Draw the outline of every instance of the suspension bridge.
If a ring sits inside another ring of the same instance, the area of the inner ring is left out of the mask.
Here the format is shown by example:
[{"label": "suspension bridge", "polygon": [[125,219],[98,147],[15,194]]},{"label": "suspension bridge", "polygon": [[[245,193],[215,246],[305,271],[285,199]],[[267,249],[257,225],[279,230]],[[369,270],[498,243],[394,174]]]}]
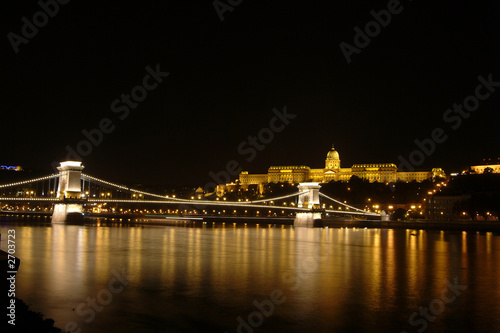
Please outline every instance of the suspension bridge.
[{"label": "suspension bridge", "polygon": [[[234,201],[201,199],[186,199],[152,193],[110,182],[82,173],[84,167],[81,162],[73,161],[60,162],[59,172],[48,176],[6,184],[0,186],[0,203],[26,203],[45,206],[45,210],[52,213],[52,223],[65,223],[83,220],[86,208],[105,205],[113,205],[118,212],[123,212],[117,207],[131,205],[157,205],[161,207],[177,207],[176,212],[189,211],[193,215],[209,215],[209,208],[230,208],[236,213],[238,209],[264,209],[270,212],[274,211],[288,212],[294,216],[294,226],[314,226],[325,216],[339,216],[359,218],[383,219],[383,215],[358,208],[328,196],[320,191],[321,186],[317,183],[299,183],[297,192],[291,194],[270,198],[255,200]],[[287,205],[285,200],[292,198],[296,201]],[[333,205],[338,208],[333,210]]]}]

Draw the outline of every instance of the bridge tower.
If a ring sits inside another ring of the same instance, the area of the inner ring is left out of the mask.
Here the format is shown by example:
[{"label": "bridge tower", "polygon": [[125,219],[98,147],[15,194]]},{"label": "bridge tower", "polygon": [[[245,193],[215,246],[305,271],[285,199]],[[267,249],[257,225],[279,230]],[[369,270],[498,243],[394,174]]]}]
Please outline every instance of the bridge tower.
[{"label": "bridge tower", "polygon": [[59,176],[58,197],[61,199],[67,198],[70,199],[80,199],[82,190],[81,189],[81,173],[84,167],[81,162],[75,161],[64,161],[66,162],[61,162],[59,167],[56,168],[59,170]]},{"label": "bridge tower", "polygon": [[52,217],[52,223],[63,223],[70,222],[79,223],[83,218],[83,204],[81,184],[81,173],[84,167],[81,162],[75,161],[66,161],[60,163],[60,166],[56,168],[59,170],[59,183],[57,195],[60,201],[59,203],[54,204],[54,207]]},{"label": "bridge tower", "polygon": [[305,193],[300,194],[298,200],[298,207],[303,208],[307,208],[311,209],[316,208],[320,208],[319,195],[319,191],[321,187],[318,183],[300,183],[298,186],[298,190]]},{"label": "bridge tower", "polygon": [[319,191],[321,187],[318,183],[307,182],[309,183],[300,183],[298,186],[299,191],[305,193],[301,193],[298,198],[298,208],[307,208],[311,211],[307,212],[297,213],[294,222],[294,226],[299,226],[312,227],[321,226],[321,218],[322,216],[319,198]]}]

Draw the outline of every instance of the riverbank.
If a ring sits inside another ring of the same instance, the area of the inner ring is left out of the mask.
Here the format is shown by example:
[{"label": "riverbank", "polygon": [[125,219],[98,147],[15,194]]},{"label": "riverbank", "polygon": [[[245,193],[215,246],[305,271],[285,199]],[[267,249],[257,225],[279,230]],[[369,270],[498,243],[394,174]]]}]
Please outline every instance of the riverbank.
[{"label": "riverbank", "polygon": [[337,228],[341,227],[354,228],[377,228],[400,229],[411,229],[434,230],[445,230],[468,231],[495,232],[500,232],[500,222],[472,221],[394,221],[370,221],[366,220],[360,221],[344,221],[323,219],[321,224],[325,227],[332,227]]},{"label": "riverbank", "polygon": [[[372,228],[395,229],[440,230],[465,231],[496,232],[500,232],[500,222],[472,221],[388,221],[366,220],[345,220],[323,219],[317,222],[316,227],[345,228]],[[205,224],[218,226],[218,224],[235,225],[239,226],[244,225],[254,226],[257,225],[280,225],[293,226],[294,222],[294,218],[276,218],[254,217],[235,217],[213,216],[203,216],[203,221],[197,220],[187,217],[182,222],[192,226],[200,226]],[[150,217],[147,219],[136,220],[136,223],[150,224],[169,223],[167,219]]]},{"label": "riverbank", "polygon": [[[194,215],[182,216],[149,215],[145,216],[137,215],[105,214],[91,214],[85,216],[83,225],[94,224],[93,218],[104,218],[106,224],[125,224],[133,226],[142,225],[188,226],[192,226],[226,224],[232,224],[240,226],[245,225],[253,226],[258,225],[280,225],[293,226],[294,218],[290,217],[277,218],[257,217],[219,216]],[[496,221],[428,221],[424,220],[418,221],[392,221],[362,220],[326,219],[318,221],[317,227],[346,228],[377,228],[400,229],[443,230],[469,231],[492,232],[500,232],[500,222]],[[0,216],[20,216],[25,217],[44,216],[48,216],[47,213],[29,212],[0,212]]]},{"label": "riverbank", "polygon": [[4,309],[7,309],[7,316],[3,319],[7,322],[5,326],[9,327],[9,332],[29,332],[52,333],[61,333],[62,330],[54,326],[54,320],[50,319],[44,319],[42,314],[29,309],[28,305],[15,296],[16,290],[15,278],[17,274],[11,272],[17,272],[20,266],[20,260],[15,257],[11,256],[6,252],[0,249],[0,264],[2,268],[2,289],[6,294],[7,296],[2,304]]},{"label": "riverbank", "polygon": [[28,305],[21,300],[17,298],[15,299],[16,311],[16,317],[15,326],[12,326],[13,329],[12,332],[28,332],[51,333],[62,333],[63,331],[59,328],[54,326],[54,320],[48,318],[44,319],[43,314],[33,311],[29,309]]}]

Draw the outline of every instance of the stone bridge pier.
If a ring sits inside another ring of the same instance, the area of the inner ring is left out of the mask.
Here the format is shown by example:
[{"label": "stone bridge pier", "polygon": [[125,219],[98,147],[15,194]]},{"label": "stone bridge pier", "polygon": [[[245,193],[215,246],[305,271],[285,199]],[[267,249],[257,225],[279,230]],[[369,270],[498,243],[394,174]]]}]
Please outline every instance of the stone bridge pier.
[{"label": "stone bridge pier", "polygon": [[322,226],[322,210],[320,205],[319,196],[319,191],[321,187],[318,183],[309,182],[307,183],[300,183],[298,186],[299,192],[305,192],[300,194],[298,198],[298,208],[307,208],[311,211],[297,213],[294,222],[294,226],[301,227],[318,227]]}]

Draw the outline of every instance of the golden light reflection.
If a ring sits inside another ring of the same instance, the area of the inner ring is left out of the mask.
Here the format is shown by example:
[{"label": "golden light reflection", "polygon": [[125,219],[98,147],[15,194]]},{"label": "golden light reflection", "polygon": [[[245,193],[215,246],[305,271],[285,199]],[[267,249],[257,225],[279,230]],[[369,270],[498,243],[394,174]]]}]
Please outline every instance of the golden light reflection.
[{"label": "golden light reflection", "polygon": [[321,297],[319,310],[325,316],[332,318],[332,320],[338,320],[343,316],[342,309],[339,305],[345,302],[348,296],[347,290],[348,282],[346,278],[343,274],[339,274],[345,261],[343,257],[345,253],[344,248],[341,244],[344,242],[344,231],[340,229],[330,228],[323,230],[318,249],[320,254],[318,264],[319,279],[316,287],[319,288],[322,295],[332,295],[329,297]]},{"label": "golden light reflection", "polygon": [[388,248],[393,249],[394,247],[394,230],[389,228],[387,236],[388,238],[387,242]]},{"label": "golden light reflection", "polygon": [[372,249],[371,254],[371,258],[366,262],[370,262],[372,267],[370,267],[372,274],[367,276],[369,277],[364,281],[370,286],[370,290],[368,293],[368,300],[371,304],[375,304],[379,303],[382,298],[382,289],[385,283],[382,279],[383,272],[385,268],[382,262],[382,258],[380,246],[380,239],[379,230],[375,229],[365,229],[364,238],[370,245]]},{"label": "golden light reflection", "polygon": [[[22,273],[28,271],[28,274],[36,274],[35,267],[25,263],[25,257],[28,258],[35,257],[37,253],[41,253],[39,247],[50,246],[50,233],[45,232],[46,241],[44,245],[33,241],[33,228],[28,228],[14,228],[16,236],[16,251],[15,256],[21,259],[21,265],[19,268]],[[36,284],[32,283],[27,284],[22,290],[21,288],[24,275],[18,274],[17,277],[18,288],[29,294],[36,288]],[[44,265],[50,263],[50,253],[42,252],[44,256],[41,261]],[[6,231],[4,235],[2,232],[3,239],[8,239]],[[22,247],[19,245],[21,241],[22,239]],[[4,241],[2,243],[4,244],[9,243]],[[6,247],[3,251],[7,251]]]},{"label": "golden light reflection", "polygon": [[434,245],[432,261],[433,273],[433,281],[438,281],[435,287],[436,292],[442,289],[442,284],[449,279],[448,273],[450,269],[450,235],[443,241],[435,241]]},{"label": "golden light reflection", "polygon": [[110,232],[111,228],[107,227],[101,227],[95,229],[96,233],[96,247],[100,248],[101,250],[95,253],[95,258],[96,276],[98,280],[102,283],[106,283],[109,279],[110,269],[111,271],[110,262],[111,256],[108,254],[112,252],[110,248],[111,247]]},{"label": "golden light reflection", "polygon": [[[88,246],[88,229],[83,227],[78,229],[77,235],[76,248],[76,265],[79,272],[84,272],[88,271],[89,267],[89,262],[88,253],[89,255]],[[85,277],[83,274],[77,274],[75,278],[77,282],[83,285]]]},{"label": "golden light reflection", "polygon": [[[227,230],[219,230],[220,241],[218,243],[217,250],[214,255],[217,259],[217,265],[216,270],[217,274],[214,278],[214,282],[220,281],[224,281],[227,277],[229,273],[228,266],[227,251],[230,251],[227,242]],[[224,290],[225,293],[228,292],[228,288],[230,288],[230,284],[226,283],[221,283],[220,285]]]},{"label": "golden light reflection", "polygon": [[189,285],[189,289],[196,293],[202,285],[203,274],[201,266],[202,253],[201,252],[201,233],[203,229],[197,228],[192,228],[188,230],[187,245],[187,251],[185,260],[187,261],[187,269],[186,273],[187,277],[186,281]]},{"label": "golden light reflection", "polygon": [[269,233],[273,229],[265,228],[263,229],[256,229],[257,235],[257,245],[256,250],[258,251],[256,254],[258,258],[259,267],[258,268],[258,275],[262,275],[265,271],[269,264],[268,261],[269,257],[268,253],[267,244],[269,241]]},{"label": "golden light reflection", "polygon": [[69,229],[62,225],[53,225],[52,228],[51,243],[52,241],[51,261],[51,265],[53,270],[59,273],[55,277],[54,285],[61,286],[66,278],[66,272],[67,250],[66,246],[67,234],[66,234]]},{"label": "golden light reflection", "polygon": [[292,259],[290,254],[292,250],[291,247],[292,247],[291,236],[294,230],[281,228],[277,236],[284,241],[279,242],[280,244],[279,250],[280,252],[280,256],[278,260],[279,264],[279,273],[283,272],[289,267],[293,267],[294,263],[295,262],[291,262],[291,258]]},{"label": "golden light reflection", "polygon": [[311,297],[311,291],[318,291],[322,274],[324,271],[324,265],[319,254],[321,249],[321,235],[322,229],[314,228],[295,228],[296,239],[294,243],[295,249],[295,264],[288,273],[295,278],[296,283],[290,283],[291,286],[297,286],[294,291],[294,295],[302,300],[301,305],[301,311],[296,316],[304,319],[314,314],[314,306],[317,301],[316,297]]},{"label": "golden light reflection", "polygon": [[[421,230],[365,229],[270,227],[262,225],[258,228],[216,224],[207,228],[167,227],[162,228],[53,226],[45,228],[19,228],[19,234],[23,241],[19,254],[26,257],[19,287],[25,293],[39,297],[39,302],[55,302],[46,308],[58,306],[52,293],[64,297],[74,297],[76,305],[105,286],[111,277],[111,270],[126,267],[134,278],[126,293],[139,295],[145,288],[163,293],[158,299],[167,300],[174,292],[190,299],[208,297],[217,304],[248,309],[253,299],[263,300],[276,287],[283,291],[299,320],[318,316],[336,322],[345,317],[346,308],[355,304],[361,304],[363,308],[362,320],[376,321],[375,316],[401,304],[417,309],[442,291],[459,268],[464,283],[473,283],[482,295],[500,298],[500,288],[491,288],[500,278],[496,263],[500,260],[500,237],[492,233],[429,232]],[[286,271],[300,279],[296,289],[292,290],[293,285],[282,278]],[[131,299],[116,297],[116,306]],[[485,305],[477,304],[481,311],[486,311]],[[468,242],[470,252],[463,254]],[[50,290],[51,295],[43,294],[42,290]]]},{"label": "golden light reflection", "polygon": [[406,252],[405,261],[407,266],[406,273],[406,279],[407,283],[408,293],[411,297],[417,297],[422,283],[420,273],[421,272],[423,263],[419,263],[418,232],[417,230],[407,229],[405,230],[406,246]]},{"label": "golden light reflection", "polygon": [[175,274],[176,262],[174,259],[176,254],[175,251],[175,233],[173,229],[165,229],[162,238],[162,252],[161,265],[162,284],[167,290],[171,289],[174,285],[174,278]]},{"label": "golden light reflection", "polygon": [[[238,257],[237,257],[239,265],[238,270],[244,276],[248,276],[249,272],[249,264],[250,252],[248,248],[249,245],[248,240],[248,235],[249,233],[248,228],[239,228],[235,230],[236,232],[236,237],[241,247],[239,248],[242,250],[238,250]],[[246,289],[248,285],[248,279],[243,279],[241,281]]]},{"label": "golden light reflection", "polygon": [[396,274],[398,265],[397,263],[396,254],[394,243],[394,229],[389,229],[385,231],[386,233],[386,243],[382,242],[382,250],[385,251],[385,261],[383,265],[384,269],[384,273],[385,287],[384,293],[387,299],[394,299],[396,295],[397,291],[397,285],[398,283]]},{"label": "golden light reflection", "polygon": [[492,245],[492,232],[486,232],[486,253],[489,255],[491,255],[492,251],[491,247]]},{"label": "golden light reflection", "polygon": [[140,280],[142,279],[141,259],[142,255],[141,251],[142,239],[142,235],[143,229],[138,227],[134,227],[129,229],[129,235],[127,245],[127,253],[129,257],[126,270],[133,275],[135,279]]},{"label": "golden light reflection", "polygon": [[467,232],[463,231],[462,234],[462,253],[467,253]]}]

